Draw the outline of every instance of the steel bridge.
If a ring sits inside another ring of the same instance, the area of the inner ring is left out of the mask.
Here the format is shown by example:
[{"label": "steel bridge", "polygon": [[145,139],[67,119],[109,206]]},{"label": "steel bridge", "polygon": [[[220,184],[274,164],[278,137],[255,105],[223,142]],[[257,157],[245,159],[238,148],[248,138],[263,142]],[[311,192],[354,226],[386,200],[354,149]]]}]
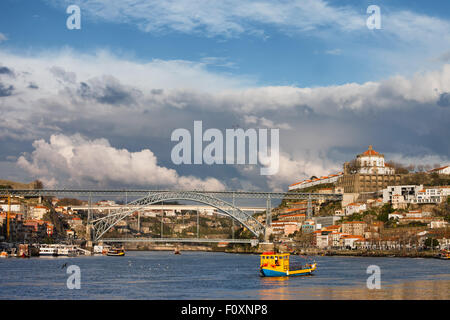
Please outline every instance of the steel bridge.
[{"label": "steel bridge", "polygon": [[219,239],[197,238],[102,238],[101,241],[107,243],[116,242],[114,243],[133,242],[142,242],[165,243],[221,243],[242,244],[249,244],[254,245],[258,244],[258,240],[254,239]]},{"label": "steel bridge", "polygon": [[[117,209],[105,216],[94,219],[91,208],[89,209],[88,218],[89,231],[92,232],[91,239],[97,241],[109,230],[120,221],[129,216],[137,210],[145,208],[150,205],[166,201],[183,200],[198,202],[213,207],[227,215],[245,227],[256,237],[266,234],[266,227],[271,226],[271,222],[272,200],[307,200],[307,216],[310,218],[312,214],[312,201],[319,200],[342,200],[342,194],[336,194],[304,193],[292,192],[269,192],[247,191],[204,191],[200,190],[186,191],[160,190],[103,190],[81,189],[35,189],[25,190],[3,189],[0,192],[0,196],[5,196],[40,197],[47,196],[70,197],[68,196],[88,197],[89,201],[88,207],[92,208],[92,197],[112,197],[125,196],[126,200],[129,197],[138,197],[138,199],[128,202],[122,207]],[[266,221],[265,226],[251,215],[245,212],[235,205],[235,199],[266,199]]]}]

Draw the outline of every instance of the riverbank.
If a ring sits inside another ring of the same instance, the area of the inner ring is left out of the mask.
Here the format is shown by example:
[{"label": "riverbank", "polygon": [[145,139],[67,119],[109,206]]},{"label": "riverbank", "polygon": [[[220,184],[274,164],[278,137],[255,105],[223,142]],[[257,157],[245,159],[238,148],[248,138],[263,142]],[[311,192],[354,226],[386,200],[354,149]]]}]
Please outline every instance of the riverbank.
[{"label": "riverbank", "polygon": [[311,251],[306,250],[302,251],[299,251],[298,254],[307,255],[333,256],[344,256],[367,257],[390,257],[413,258],[435,258],[439,253],[439,251],[413,251],[391,250],[318,250],[320,251],[313,250]]},{"label": "riverbank", "polygon": [[257,247],[238,245],[232,245],[225,247],[220,247],[208,245],[169,244],[165,245],[157,244],[140,245],[132,244],[126,244],[124,249],[131,251],[173,251],[177,249],[181,251],[195,251],[218,252],[232,253],[249,254],[259,254],[265,251],[289,252],[294,255],[315,256],[342,256],[365,257],[388,257],[411,258],[435,258],[439,254],[439,250],[415,251],[393,250],[322,250],[315,248],[308,248],[290,251],[281,246],[266,245],[261,245]]}]

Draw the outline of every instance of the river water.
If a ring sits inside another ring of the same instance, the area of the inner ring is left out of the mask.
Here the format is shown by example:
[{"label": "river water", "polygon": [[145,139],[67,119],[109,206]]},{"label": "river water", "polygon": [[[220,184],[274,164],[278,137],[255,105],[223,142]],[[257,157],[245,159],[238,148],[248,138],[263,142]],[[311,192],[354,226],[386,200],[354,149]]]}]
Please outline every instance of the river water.
[{"label": "river water", "polygon": [[[146,251],[129,252],[123,257],[96,256],[80,257],[39,257],[27,259],[8,258],[0,260],[0,299],[390,299],[450,299],[450,261],[434,259],[412,258],[387,258],[322,256],[314,257],[319,266],[315,276],[280,278],[264,278],[259,276],[259,255],[201,252],[184,252],[180,255],[175,255],[171,252]],[[366,272],[369,265],[377,265],[381,271],[381,289],[369,290],[365,284],[369,276]],[[81,272],[81,289],[67,289],[67,268],[71,265],[77,265]],[[304,261],[301,257],[291,255],[291,262]]]}]

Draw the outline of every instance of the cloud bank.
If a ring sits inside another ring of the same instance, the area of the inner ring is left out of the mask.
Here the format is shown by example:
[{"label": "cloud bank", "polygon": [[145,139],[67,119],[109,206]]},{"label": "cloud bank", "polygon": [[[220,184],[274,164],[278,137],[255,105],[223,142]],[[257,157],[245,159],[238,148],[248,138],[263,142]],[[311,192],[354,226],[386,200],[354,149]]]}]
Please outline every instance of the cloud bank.
[{"label": "cloud bank", "polygon": [[[444,163],[449,162],[450,140],[448,93],[450,89],[450,64],[434,71],[421,72],[409,77],[396,76],[376,82],[356,83],[324,87],[260,86],[250,79],[226,74],[211,73],[202,62],[152,60],[148,62],[139,62],[102,51],[92,54],[79,54],[70,50],[26,56],[0,50],[0,60],[4,69],[13,72],[13,77],[5,71],[0,76],[1,90],[0,110],[3,116],[0,120],[0,141],[2,145],[2,161],[8,161],[7,157],[18,157],[27,152],[18,163],[32,175],[42,177],[49,174],[48,182],[63,185],[85,183],[91,174],[94,178],[93,183],[106,185],[123,181],[127,183],[134,181],[140,185],[187,185],[185,177],[194,177],[192,187],[207,188],[251,188],[257,190],[286,189],[287,185],[305,177],[323,175],[337,171],[343,162],[349,160],[372,144],[376,150],[385,154],[387,159],[422,162],[432,159]],[[170,140],[171,132],[179,127],[192,130],[194,120],[202,120],[205,128],[280,128],[280,171],[278,175],[264,177],[254,174],[260,169],[236,165],[190,166],[186,165],[176,166],[171,162],[170,155],[173,144]],[[68,156],[64,150],[76,150],[85,154],[98,149],[109,156],[119,159],[124,166],[136,171],[126,176],[118,164],[92,155],[83,160],[75,154]],[[145,161],[156,174],[154,178],[146,177],[151,174],[142,166]]]},{"label": "cloud bank", "polygon": [[42,180],[47,187],[54,187],[59,181],[64,180],[71,184],[82,186],[87,184],[92,185],[106,186],[111,183],[126,185],[155,186],[174,189],[224,190],[226,186],[215,178],[200,179],[190,176],[181,176],[174,170],[157,165],[157,158],[150,149],[145,149],[138,152],[130,152],[125,149],[117,149],[111,146],[106,139],[100,139],[90,140],[78,134],[70,136],[60,134],[51,136],[49,142],[38,140],[33,143],[34,151],[30,154],[28,159],[24,156],[20,156],[17,162],[19,166],[26,170],[32,175]]}]

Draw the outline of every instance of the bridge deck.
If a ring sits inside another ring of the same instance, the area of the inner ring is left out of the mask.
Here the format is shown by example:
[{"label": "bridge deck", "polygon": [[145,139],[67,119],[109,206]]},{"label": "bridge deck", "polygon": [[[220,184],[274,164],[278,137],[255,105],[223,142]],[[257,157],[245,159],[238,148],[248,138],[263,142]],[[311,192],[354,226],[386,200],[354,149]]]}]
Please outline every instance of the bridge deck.
[{"label": "bridge deck", "polygon": [[10,189],[0,189],[0,196],[14,195],[23,196],[65,196],[63,195],[82,196],[86,197],[90,196],[94,197],[115,196],[144,197],[151,194],[169,192],[188,192],[199,193],[224,198],[231,198],[264,199],[268,198],[273,199],[299,199],[304,200],[309,198],[313,200],[318,199],[342,200],[342,194],[301,193],[297,192],[269,192],[247,191],[204,191],[196,190],[192,191],[174,190],[106,190],[84,189],[30,189],[26,190]]},{"label": "bridge deck", "polygon": [[171,243],[175,242],[194,243],[221,243],[223,242],[230,243],[253,244],[258,243],[258,239],[218,239],[196,238],[109,238],[103,238],[98,241],[109,242],[150,242]]}]

